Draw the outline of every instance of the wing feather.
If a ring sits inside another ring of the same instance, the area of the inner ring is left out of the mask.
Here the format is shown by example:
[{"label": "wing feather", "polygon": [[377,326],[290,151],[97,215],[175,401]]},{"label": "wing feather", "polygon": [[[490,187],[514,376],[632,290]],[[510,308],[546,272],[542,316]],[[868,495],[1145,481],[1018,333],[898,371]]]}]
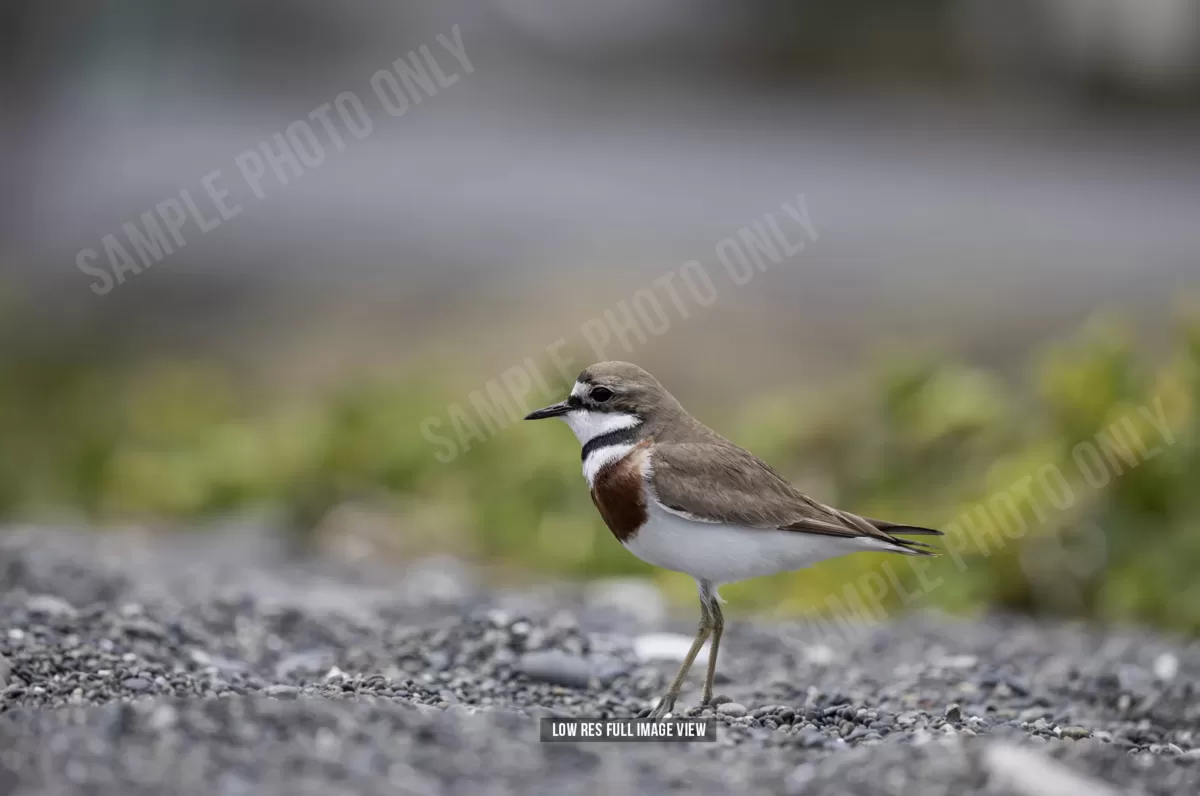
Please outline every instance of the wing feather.
[{"label": "wing feather", "polygon": [[847,538],[868,537],[893,545],[900,551],[915,554],[926,554],[923,544],[899,538],[893,534],[941,535],[939,531],[874,520],[824,505],[801,493],[772,468],[753,454],[727,441],[657,443],[652,450],[649,481],[659,502],[669,510],[703,521],[719,522],[753,528],[774,529]]}]

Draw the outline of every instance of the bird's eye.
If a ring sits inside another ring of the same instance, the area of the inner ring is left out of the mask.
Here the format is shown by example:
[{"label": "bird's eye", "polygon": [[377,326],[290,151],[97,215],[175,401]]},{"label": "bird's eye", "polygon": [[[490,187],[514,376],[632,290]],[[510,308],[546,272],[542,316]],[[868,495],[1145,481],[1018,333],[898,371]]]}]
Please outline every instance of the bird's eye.
[{"label": "bird's eye", "polygon": [[592,400],[598,403],[602,403],[606,402],[611,398],[613,394],[611,390],[605,387],[597,387],[591,390],[590,395]]}]

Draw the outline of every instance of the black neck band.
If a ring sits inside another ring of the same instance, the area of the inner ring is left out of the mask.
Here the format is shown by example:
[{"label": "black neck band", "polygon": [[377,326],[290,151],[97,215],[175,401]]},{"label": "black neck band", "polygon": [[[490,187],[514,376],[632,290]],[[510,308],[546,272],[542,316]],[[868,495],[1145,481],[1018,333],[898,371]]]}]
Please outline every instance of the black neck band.
[{"label": "black neck band", "polygon": [[600,435],[587,442],[583,447],[581,453],[581,460],[586,461],[590,453],[598,449],[611,446],[636,442],[638,438],[639,424],[628,428],[620,429]]}]

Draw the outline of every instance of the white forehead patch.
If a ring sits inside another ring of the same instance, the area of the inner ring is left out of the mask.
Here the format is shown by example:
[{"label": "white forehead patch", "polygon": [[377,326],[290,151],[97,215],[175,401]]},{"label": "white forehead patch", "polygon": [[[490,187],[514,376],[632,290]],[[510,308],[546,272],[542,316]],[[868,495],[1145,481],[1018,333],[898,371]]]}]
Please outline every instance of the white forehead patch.
[{"label": "white forehead patch", "polygon": [[583,445],[600,436],[611,432],[634,427],[642,422],[640,418],[633,414],[598,412],[582,409],[576,409],[561,416]]},{"label": "white forehead patch", "polygon": [[577,397],[582,397],[587,392],[588,386],[580,381],[575,382],[570,394]]}]

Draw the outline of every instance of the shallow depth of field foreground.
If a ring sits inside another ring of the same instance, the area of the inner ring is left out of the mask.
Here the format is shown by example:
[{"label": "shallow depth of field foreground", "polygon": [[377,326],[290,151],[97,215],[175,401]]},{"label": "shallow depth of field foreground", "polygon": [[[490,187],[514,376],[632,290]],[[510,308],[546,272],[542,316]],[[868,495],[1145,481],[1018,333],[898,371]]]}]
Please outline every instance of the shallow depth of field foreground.
[{"label": "shallow depth of field foreground", "polygon": [[[0,719],[0,783],[12,793],[590,793],[611,789],[639,793],[819,793],[974,794],[1193,793],[1200,785],[1200,649],[1176,639],[1131,629],[1102,632],[1077,623],[1011,617],[969,621],[926,612],[835,640],[796,623],[735,618],[726,636],[719,690],[728,700],[706,713],[719,722],[719,744],[538,744],[535,717],[635,715],[659,694],[689,639],[692,624],[669,620],[652,586],[625,581],[495,589],[451,559],[430,559],[402,568],[290,561],[269,542],[241,537],[215,549],[211,539],[181,537],[153,542],[26,527],[7,529],[2,546],[5,589],[0,599],[0,648],[6,655]],[[681,709],[695,705],[699,682],[684,689]]]}]

